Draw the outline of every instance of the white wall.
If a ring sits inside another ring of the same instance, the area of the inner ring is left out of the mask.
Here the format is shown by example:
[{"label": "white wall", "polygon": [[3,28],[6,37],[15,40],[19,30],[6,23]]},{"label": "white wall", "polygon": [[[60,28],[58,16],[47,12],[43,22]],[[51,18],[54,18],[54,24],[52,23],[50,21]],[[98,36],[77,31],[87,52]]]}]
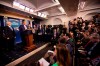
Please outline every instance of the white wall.
[{"label": "white wall", "polygon": [[[66,26],[68,25],[68,21],[70,20],[67,17],[66,15],[55,16],[55,17],[48,18],[48,19],[41,22],[41,25],[44,25],[45,24],[45,25],[58,25],[59,23],[58,23],[59,21],[56,20],[57,19],[61,20],[61,24],[64,25],[64,21]],[[55,20],[56,20],[56,21]],[[56,22],[57,21],[57,22]]]},{"label": "white wall", "polygon": [[[64,21],[65,23],[65,25],[68,26],[69,19],[70,20],[71,20],[75,18],[76,17],[81,17],[85,20],[91,20],[93,15],[97,14],[96,13],[100,13],[100,9],[95,9],[95,8],[91,10],[87,10],[79,11],[76,16],[73,16],[69,17],[66,15],[62,15],[49,18],[46,20],[41,22],[41,24],[50,25],[56,25],[57,24],[54,20],[57,18],[61,19],[62,23],[60,23],[64,25]],[[96,14],[93,14],[91,13],[95,13]]]},{"label": "white wall", "polygon": [[[89,17],[93,17],[91,16],[95,15],[90,13],[94,13],[97,14],[95,13],[100,13],[100,9],[95,9],[91,10],[83,11],[77,13],[77,17],[81,17],[86,20],[90,20],[91,18]],[[91,14],[91,15],[87,15],[89,14]]]},{"label": "white wall", "polygon": [[91,14],[90,15],[86,15],[86,16],[82,18],[85,20],[92,20],[94,18],[91,16],[95,16]]},{"label": "white wall", "polygon": [[76,17],[81,17],[85,20],[91,20],[93,15],[95,14],[88,14],[90,13],[94,13],[92,12],[99,13],[100,13],[100,9],[96,9],[98,10],[94,10],[86,11],[78,12],[76,16],[73,16],[69,17],[66,15],[62,15],[49,18],[48,19],[41,22],[42,26],[43,24],[48,25],[56,25],[57,24],[54,20],[57,18],[61,19],[62,23],[60,23],[64,25],[64,21],[67,27],[68,25],[68,21],[71,20]]}]

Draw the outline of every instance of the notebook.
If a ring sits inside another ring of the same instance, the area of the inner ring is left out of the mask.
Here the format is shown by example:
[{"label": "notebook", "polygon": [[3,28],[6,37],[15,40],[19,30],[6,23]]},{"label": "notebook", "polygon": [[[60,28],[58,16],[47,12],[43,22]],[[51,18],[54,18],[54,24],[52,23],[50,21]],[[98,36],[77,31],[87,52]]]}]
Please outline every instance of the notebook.
[{"label": "notebook", "polygon": [[39,63],[43,65],[44,66],[49,66],[50,63],[48,62],[43,58],[42,57],[39,61]]}]

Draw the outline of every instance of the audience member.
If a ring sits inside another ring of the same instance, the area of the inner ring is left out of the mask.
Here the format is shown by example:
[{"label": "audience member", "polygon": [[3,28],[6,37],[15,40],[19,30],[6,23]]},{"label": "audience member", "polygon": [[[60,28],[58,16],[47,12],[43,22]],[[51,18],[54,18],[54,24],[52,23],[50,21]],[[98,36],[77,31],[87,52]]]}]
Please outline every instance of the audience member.
[{"label": "audience member", "polygon": [[70,66],[70,54],[68,48],[67,49],[66,45],[62,44],[57,44],[55,50],[56,55],[57,59],[57,60],[58,61],[51,66]]}]

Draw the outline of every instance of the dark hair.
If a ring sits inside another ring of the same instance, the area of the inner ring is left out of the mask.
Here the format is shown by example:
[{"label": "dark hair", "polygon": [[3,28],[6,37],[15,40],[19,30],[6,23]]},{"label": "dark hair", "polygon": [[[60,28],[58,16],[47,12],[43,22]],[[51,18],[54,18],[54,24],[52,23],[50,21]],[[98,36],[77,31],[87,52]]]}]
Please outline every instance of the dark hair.
[{"label": "dark hair", "polygon": [[68,33],[66,33],[66,36],[70,37],[70,34]]},{"label": "dark hair", "polygon": [[60,37],[62,38],[59,38],[58,42],[61,44],[66,44],[67,41],[65,37]]},{"label": "dark hair", "polygon": [[22,23],[26,22],[24,21],[26,20],[22,20]]},{"label": "dark hair", "polygon": [[68,48],[67,49],[66,45],[62,44],[57,44],[56,48],[57,52],[57,57],[58,65],[61,66],[59,65],[65,66],[69,66],[70,64],[70,56]]},{"label": "dark hair", "polygon": [[25,20],[22,20],[23,23]]}]

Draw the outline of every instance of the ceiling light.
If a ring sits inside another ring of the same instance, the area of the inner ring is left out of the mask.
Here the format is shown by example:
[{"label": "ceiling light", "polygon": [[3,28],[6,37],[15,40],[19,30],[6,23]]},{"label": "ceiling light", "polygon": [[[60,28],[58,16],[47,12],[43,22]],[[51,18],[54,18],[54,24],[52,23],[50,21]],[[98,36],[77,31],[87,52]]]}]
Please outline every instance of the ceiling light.
[{"label": "ceiling light", "polygon": [[20,4],[19,7],[20,8],[24,10],[25,8],[25,6]]},{"label": "ceiling light", "polygon": [[38,16],[41,16],[43,14],[39,12],[38,11]]},{"label": "ceiling light", "polygon": [[81,5],[82,10],[83,9],[85,5],[85,2],[82,2]]},{"label": "ceiling light", "polygon": [[13,4],[15,6],[19,7],[20,4],[14,1]]},{"label": "ceiling light", "polygon": [[41,13],[48,15],[50,14],[46,11],[45,11]]},{"label": "ceiling light", "polygon": [[30,9],[30,12],[34,12],[34,10],[32,9]]},{"label": "ceiling light", "polygon": [[85,5],[85,2],[80,2],[78,6],[78,9],[83,9]]},{"label": "ceiling light", "polygon": [[48,16],[45,14],[44,17],[45,18]]},{"label": "ceiling light", "polygon": [[59,1],[57,0],[51,0],[55,3],[59,3]]},{"label": "ceiling light", "polygon": [[44,17],[45,14],[42,13],[41,17]]},{"label": "ceiling light", "polygon": [[29,11],[31,9],[27,7],[26,6],[25,11]]},{"label": "ceiling light", "polygon": [[64,9],[61,7],[57,8],[63,13],[65,13]]}]

